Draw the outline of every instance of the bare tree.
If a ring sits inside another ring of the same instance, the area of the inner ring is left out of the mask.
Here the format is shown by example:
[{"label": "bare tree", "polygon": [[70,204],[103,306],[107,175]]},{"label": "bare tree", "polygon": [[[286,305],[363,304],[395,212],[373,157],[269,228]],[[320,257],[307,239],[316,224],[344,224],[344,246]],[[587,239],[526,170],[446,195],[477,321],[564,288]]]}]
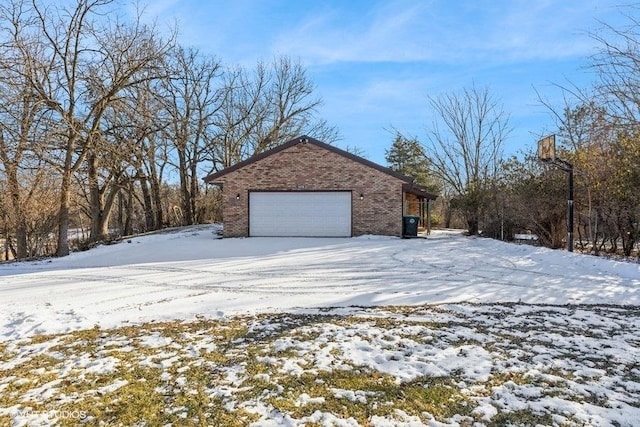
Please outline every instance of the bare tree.
[{"label": "bare tree", "polygon": [[329,143],[339,140],[338,131],[323,120],[316,118],[318,108],[321,104],[321,100],[313,96],[314,87],[300,63],[292,61],[289,57],[281,57],[268,66],[260,62],[252,72],[239,68],[228,70],[225,75],[225,89],[221,107],[216,116],[215,126],[218,130],[216,137],[208,146],[209,157],[213,164],[213,169],[218,170],[274,147],[304,133]]},{"label": "bare tree", "polygon": [[[0,76],[0,165],[4,171],[9,197],[8,199],[16,242],[14,255],[18,258],[24,258],[32,254],[29,248],[29,220],[34,219],[28,212],[34,198],[39,192],[38,186],[42,183],[42,174],[38,172],[42,166],[42,144],[50,127],[50,118],[45,105],[38,97],[34,90],[32,83],[38,76],[50,72],[50,65],[42,57],[42,51],[37,40],[28,30],[33,21],[25,4],[19,1],[12,1],[0,6]],[[47,209],[43,206],[42,212]],[[32,188],[27,187],[28,182]]]},{"label": "bare tree", "polygon": [[224,94],[221,105],[214,119],[214,124],[217,130],[213,139],[207,144],[208,159],[212,164],[213,170],[220,170],[230,166],[248,157],[252,154],[247,143],[255,131],[256,121],[252,118],[259,114],[261,97],[263,93],[266,79],[264,68],[258,67],[253,77],[244,69],[240,68],[230,69],[225,72],[224,79]]},{"label": "bare tree", "polygon": [[[591,69],[596,72],[597,80],[594,86],[594,91],[598,104],[604,106],[608,125],[615,129],[616,136],[611,141],[607,157],[613,166],[607,177],[607,184],[611,185],[610,191],[617,196],[604,207],[608,212],[609,224],[608,228],[621,238],[625,255],[629,256],[633,246],[640,238],[640,203],[637,189],[640,184],[638,173],[638,150],[640,134],[640,18],[638,18],[639,4],[624,5],[619,8],[626,19],[625,23],[616,27],[606,24],[600,33],[591,34],[599,46],[597,53],[591,57]],[[614,246],[618,237],[615,237]]]},{"label": "bare tree", "polygon": [[[57,197],[55,213],[38,222],[44,225],[57,220],[56,253],[60,256],[69,254],[69,227],[82,226],[89,218],[90,240],[97,241],[107,238],[113,224],[112,217],[117,206],[121,231],[133,229],[134,219],[139,228],[149,229],[164,226],[170,213],[163,199],[170,194],[174,223],[193,223],[201,220],[204,211],[203,192],[198,178],[203,161],[210,157],[216,168],[221,168],[273,147],[300,134],[307,134],[333,143],[338,132],[316,116],[320,100],[313,95],[313,86],[300,64],[284,57],[250,71],[239,69],[223,73],[219,63],[192,50],[175,48],[173,35],[163,40],[153,26],[142,25],[140,16],[125,22],[116,14],[115,0],[76,0],[72,2],[52,3],[42,0],[9,0],[0,6],[0,177],[4,189],[2,210],[4,222],[12,221],[18,256],[26,256],[30,231],[25,213],[32,205],[29,198]],[[163,173],[175,170],[180,180],[179,189],[163,182]]]},{"label": "bare tree", "polygon": [[256,117],[255,134],[252,139],[252,153],[259,153],[264,151],[302,134],[309,134],[316,137],[321,133],[325,133],[321,137],[326,139],[331,133],[331,129],[326,129],[326,122],[316,121],[314,116],[322,103],[321,99],[313,96],[314,86],[306,74],[306,70],[300,63],[285,56],[276,59],[269,68],[259,63],[259,67],[267,71],[258,74],[266,75],[267,81],[264,86],[266,91],[261,98],[260,108]]},{"label": "bare tree", "polygon": [[[626,19],[626,23],[617,27],[604,23],[600,32],[590,34],[599,46],[598,50],[590,59],[590,69],[596,73],[597,79],[594,86],[598,104],[604,106],[607,113],[611,118],[611,122],[637,129],[640,122],[640,61],[640,20],[637,13],[640,8],[639,4],[620,6],[620,11]],[[590,94],[586,96],[581,93],[577,93],[585,105],[591,101]]]},{"label": "bare tree", "polygon": [[577,231],[581,246],[586,247],[581,237],[585,234],[589,249],[597,253],[607,245],[614,249],[621,238],[626,253],[630,246],[626,241],[639,234],[640,206],[636,199],[638,180],[633,171],[637,168],[620,165],[637,164],[636,148],[640,129],[640,29],[640,21],[637,16],[638,4],[619,7],[626,20],[623,24],[615,26],[604,23],[600,31],[591,35],[598,45],[596,53],[590,57],[589,69],[594,72],[596,79],[589,89],[578,88],[574,85],[560,86],[564,96],[564,104],[558,108],[538,95],[540,102],[545,105],[556,122],[562,155],[574,165],[576,195],[574,204],[578,209]]},{"label": "bare tree", "polygon": [[442,180],[453,196],[452,207],[460,210],[465,216],[469,234],[478,233],[479,221],[486,195],[491,188],[493,180],[497,175],[502,154],[503,144],[509,133],[508,116],[486,88],[481,89],[474,86],[459,93],[446,94],[438,97],[430,97],[429,102],[434,111],[436,118],[433,124],[433,129],[429,135],[429,143],[426,154],[431,158],[434,171]]},{"label": "bare tree", "polygon": [[[57,254],[61,256],[69,254],[68,238],[71,185],[73,176],[93,153],[102,137],[101,131],[104,115],[125,89],[147,80],[157,78],[162,74],[161,61],[173,42],[161,40],[153,28],[142,25],[140,19],[131,24],[124,24],[107,18],[112,0],[78,0],[72,9],[47,7],[33,0],[39,38],[44,45],[52,70],[36,87],[40,98],[58,114],[61,124],[57,145],[52,148],[52,158],[56,158],[61,177]],[[89,182],[92,201],[96,205],[92,211],[98,218],[92,218],[92,239],[99,239],[103,237],[108,214],[101,205],[100,189],[95,186],[99,181],[89,168]]]},{"label": "bare tree", "polygon": [[121,222],[121,228],[126,235],[131,233],[131,218],[133,214],[133,202],[137,195],[134,183],[138,183],[142,197],[141,203],[144,214],[145,230],[155,230],[161,228],[165,221],[163,213],[163,199],[161,195],[161,186],[165,169],[169,163],[169,152],[172,143],[162,136],[171,121],[165,106],[165,101],[162,97],[162,83],[149,81],[128,90],[128,95],[119,109],[117,120],[121,125],[114,127],[114,137],[130,149],[132,171],[129,175],[129,181],[126,187],[121,187],[121,195],[127,197],[127,205],[126,226]]},{"label": "bare tree", "polygon": [[176,155],[178,161],[174,165],[178,172],[182,199],[182,210],[185,223],[192,224],[196,221],[197,201],[200,192],[198,174],[198,166],[202,159],[207,141],[213,140],[213,131],[214,116],[221,107],[224,89],[221,84],[217,86],[217,81],[221,74],[219,62],[214,58],[205,57],[195,50],[178,47],[171,53],[170,64],[171,73],[162,83],[162,98],[168,121],[163,133],[165,139]]}]

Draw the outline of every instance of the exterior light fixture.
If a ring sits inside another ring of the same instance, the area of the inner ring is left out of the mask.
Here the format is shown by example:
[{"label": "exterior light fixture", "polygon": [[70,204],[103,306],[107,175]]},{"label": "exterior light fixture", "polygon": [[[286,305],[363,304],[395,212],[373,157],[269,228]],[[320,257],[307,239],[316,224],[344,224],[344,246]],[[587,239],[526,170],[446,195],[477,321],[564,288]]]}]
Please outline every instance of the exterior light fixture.
[{"label": "exterior light fixture", "polygon": [[364,199],[364,194],[362,193],[361,192],[359,197],[361,201],[362,200]]},{"label": "exterior light fixture", "polygon": [[236,200],[239,200],[240,198],[240,193],[237,193],[236,196]]}]

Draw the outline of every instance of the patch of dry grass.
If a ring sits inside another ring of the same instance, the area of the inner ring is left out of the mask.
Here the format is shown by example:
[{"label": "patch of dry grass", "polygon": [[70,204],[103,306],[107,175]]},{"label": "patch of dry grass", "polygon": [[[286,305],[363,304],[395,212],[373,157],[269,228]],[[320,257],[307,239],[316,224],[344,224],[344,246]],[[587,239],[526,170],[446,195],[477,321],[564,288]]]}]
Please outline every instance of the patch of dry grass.
[{"label": "patch of dry grass", "polygon": [[[25,416],[21,411],[59,414],[56,421],[63,426],[78,425],[79,419],[64,414],[81,414],[83,420],[91,425],[210,425],[245,426],[274,411],[313,426],[319,412],[367,426],[375,416],[393,420],[401,413],[428,424],[430,420],[449,422],[455,418],[460,425],[547,425],[554,422],[554,411],[540,412],[503,408],[492,401],[494,390],[512,390],[517,395],[518,388],[537,387],[543,396],[561,398],[569,402],[583,402],[604,407],[609,404],[604,396],[579,394],[568,388],[579,379],[570,369],[537,365],[535,370],[522,369],[518,364],[530,364],[535,355],[522,349],[534,346],[548,345],[528,332],[537,330],[535,325],[527,324],[525,333],[499,329],[461,317],[452,322],[449,312],[442,322],[432,320],[445,310],[434,308],[427,321],[422,323],[414,318],[429,307],[396,307],[391,310],[350,316],[320,315],[270,315],[242,316],[226,320],[201,319],[193,322],[156,322],[105,330],[98,327],[59,335],[41,335],[16,342],[0,344],[0,425],[9,425]],[[465,378],[463,370],[436,377],[426,376],[404,381],[370,366],[353,365],[343,347],[331,347],[331,331],[342,334],[342,340],[357,339],[366,346],[377,343],[379,352],[399,350],[400,357],[410,357],[413,347],[403,347],[406,342],[437,349],[474,346],[490,352],[495,367],[486,381]],[[562,357],[574,357],[576,361],[608,370],[600,358],[590,355],[562,353]],[[487,420],[475,411],[481,403],[491,402],[497,413]],[[318,364],[313,351],[325,350],[322,357],[336,361],[334,369]],[[637,366],[618,366],[632,378],[637,378]],[[286,371],[285,363],[299,367],[301,371]],[[467,336],[457,333],[460,329],[472,331]],[[562,414],[569,426],[571,414]],[[599,335],[589,332],[589,340]]]}]

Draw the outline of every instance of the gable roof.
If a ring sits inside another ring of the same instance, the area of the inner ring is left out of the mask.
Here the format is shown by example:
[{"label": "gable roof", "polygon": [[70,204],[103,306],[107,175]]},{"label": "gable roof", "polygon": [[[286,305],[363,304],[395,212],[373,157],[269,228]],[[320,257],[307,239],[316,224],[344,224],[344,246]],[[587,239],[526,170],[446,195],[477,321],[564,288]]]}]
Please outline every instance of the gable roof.
[{"label": "gable roof", "polygon": [[378,164],[308,136],[303,135],[271,149],[255,155],[243,161],[237,163],[220,171],[211,174],[202,179],[207,183],[216,183],[215,180],[237,170],[281,151],[285,150],[298,144],[311,144],[342,156],[351,160],[382,172],[405,182],[403,185],[403,190],[419,196],[431,199],[435,199],[438,196],[428,193],[424,187],[414,183],[414,178],[402,174],[391,169]]}]

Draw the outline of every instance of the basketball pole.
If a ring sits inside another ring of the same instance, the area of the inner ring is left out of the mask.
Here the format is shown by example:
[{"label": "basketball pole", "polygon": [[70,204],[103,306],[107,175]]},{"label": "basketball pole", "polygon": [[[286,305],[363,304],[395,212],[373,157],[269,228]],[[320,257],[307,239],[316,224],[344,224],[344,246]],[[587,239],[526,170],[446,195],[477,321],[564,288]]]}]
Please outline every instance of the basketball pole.
[{"label": "basketball pole", "polygon": [[569,252],[573,252],[574,242],[573,229],[574,231],[574,172],[573,165],[566,161],[557,158],[552,162],[561,169],[568,173],[568,182],[567,205],[567,249]]},{"label": "basketball pole", "polygon": [[574,192],[574,170],[572,164],[564,160],[557,158],[555,158],[550,162],[560,169],[568,173],[567,209],[567,252],[573,252],[574,244]]},{"label": "basketball pole", "polygon": [[544,162],[549,162],[564,171],[568,173],[567,211],[567,252],[573,252],[574,244],[574,238],[573,234],[574,226],[574,172],[573,165],[566,161],[556,157],[555,152],[555,135],[551,135],[538,141],[538,158]]}]

